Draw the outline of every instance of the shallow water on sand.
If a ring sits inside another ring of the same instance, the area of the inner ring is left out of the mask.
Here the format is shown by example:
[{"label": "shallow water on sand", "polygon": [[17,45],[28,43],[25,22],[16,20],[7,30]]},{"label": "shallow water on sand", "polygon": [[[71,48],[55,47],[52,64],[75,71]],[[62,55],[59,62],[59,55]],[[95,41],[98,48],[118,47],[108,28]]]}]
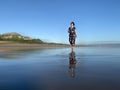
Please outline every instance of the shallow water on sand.
[{"label": "shallow water on sand", "polygon": [[51,90],[120,90],[120,48],[114,48],[86,47],[75,48],[75,52],[71,52],[71,48],[41,49],[29,51],[25,51],[4,53],[0,53],[0,90]]}]

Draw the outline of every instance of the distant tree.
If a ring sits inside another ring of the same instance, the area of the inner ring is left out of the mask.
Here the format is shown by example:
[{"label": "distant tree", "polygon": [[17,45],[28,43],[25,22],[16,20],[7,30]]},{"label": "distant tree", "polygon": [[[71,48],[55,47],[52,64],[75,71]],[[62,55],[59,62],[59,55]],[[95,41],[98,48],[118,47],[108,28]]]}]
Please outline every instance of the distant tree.
[{"label": "distant tree", "polygon": [[32,42],[39,43],[44,43],[42,40],[38,39],[32,39]]},{"label": "distant tree", "polygon": [[3,40],[1,34],[0,36],[0,40]]}]

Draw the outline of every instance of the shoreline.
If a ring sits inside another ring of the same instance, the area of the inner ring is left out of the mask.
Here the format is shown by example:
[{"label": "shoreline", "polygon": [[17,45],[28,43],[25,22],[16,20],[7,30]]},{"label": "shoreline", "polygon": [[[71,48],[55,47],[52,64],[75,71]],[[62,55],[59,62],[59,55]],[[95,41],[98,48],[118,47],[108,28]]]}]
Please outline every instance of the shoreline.
[{"label": "shoreline", "polygon": [[60,44],[25,44],[18,43],[14,44],[0,44],[0,48],[7,48],[5,47],[10,48],[14,48],[19,47],[20,48],[24,47],[29,48],[34,47],[32,48],[37,47],[35,48],[39,47],[37,48],[44,47],[70,47],[70,45]]},{"label": "shoreline", "polygon": [[70,46],[71,45],[66,45],[62,44],[64,45],[60,44],[27,44],[23,43],[25,44],[17,43],[8,43],[10,44],[6,43],[2,44],[4,43],[1,44],[0,42],[0,53],[9,52],[21,51],[24,50],[22,51],[27,50],[32,50],[43,49],[48,48],[46,49],[51,48],[69,48]]},{"label": "shoreline", "polygon": [[[32,44],[28,43],[20,43],[8,41],[0,41],[0,53],[9,52],[21,51],[24,50],[22,51],[27,50],[33,50],[44,49],[48,49],[63,48],[70,48],[70,45],[68,44],[52,43],[46,43],[40,44],[30,43]],[[82,45],[75,45],[75,47],[101,47],[99,48],[108,47],[108,48],[115,47],[120,47],[120,44],[103,44],[99,45],[101,44],[96,45],[98,44],[95,44],[91,45],[93,44],[89,45],[84,45],[80,44]]]}]

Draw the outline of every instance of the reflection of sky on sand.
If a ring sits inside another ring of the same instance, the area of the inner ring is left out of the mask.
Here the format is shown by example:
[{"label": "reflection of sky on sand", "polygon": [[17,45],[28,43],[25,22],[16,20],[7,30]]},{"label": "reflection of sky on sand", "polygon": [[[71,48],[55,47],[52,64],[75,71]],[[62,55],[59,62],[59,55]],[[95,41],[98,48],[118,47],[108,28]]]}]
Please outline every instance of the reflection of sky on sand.
[{"label": "reflection of sky on sand", "polygon": [[[71,52],[71,48],[66,48],[62,49],[58,48],[60,49],[46,49],[31,51],[15,52],[10,54],[17,54],[18,58],[14,58],[9,60],[8,58],[1,58],[0,56],[0,72],[1,70],[0,77],[0,89],[23,90],[82,90],[87,90],[91,89],[98,90],[98,89],[103,90],[113,90],[112,88],[119,90],[120,88],[119,84],[120,82],[120,77],[119,79],[120,74],[119,69],[120,71],[120,48],[103,48],[105,49],[99,48],[77,48],[76,47],[75,52]],[[3,55],[1,54],[0,54],[1,57]],[[21,57],[23,58],[19,58],[19,56]],[[75,78],[71,78],[71,76],[73,77]],[[69,61],[72,60],[71,62]]]},{"label": "reflection of sky on sand", "polygon": [[22,58],[20,59],[30,57],[30,55],[33,55],[38,52],[40,53],[38,54],[43,53],[41,52],[47,50],[45,48],[35,49],[28,49],[30,48],[26,49],[27,48],[23,49],[18,49],[14,50],[14,48],[12,52],[12,50],[7,52],[0,52],[0,59],[14,59],[14,60],[18,59]]},{"label": "reflection of sky on sand", "polygon": [[23,49],[23,51],[9,52],[4,53],[0,53],[0,58],[3,59],[16,59],[14,60],[21,58],[28,57],[26,56],[30,55],[35,52],[34,50],[30,51],[31,50],[27,51],[24,51]]}]

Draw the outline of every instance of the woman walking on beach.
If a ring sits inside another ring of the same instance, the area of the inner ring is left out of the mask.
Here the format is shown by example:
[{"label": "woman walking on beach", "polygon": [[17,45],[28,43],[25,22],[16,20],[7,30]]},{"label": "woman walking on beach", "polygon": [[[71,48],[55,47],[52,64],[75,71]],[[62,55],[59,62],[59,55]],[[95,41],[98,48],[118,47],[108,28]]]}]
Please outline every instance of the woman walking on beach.
[{"label": "woman walking on beach", "polygon": [[73,51],[74,51],[75,41],[75,40],[77,36],[76,31],[75,24],[76,23],[72,22],[71,21],[70,26],[68,30],[69,36],[69,40],[72,50]]}]

